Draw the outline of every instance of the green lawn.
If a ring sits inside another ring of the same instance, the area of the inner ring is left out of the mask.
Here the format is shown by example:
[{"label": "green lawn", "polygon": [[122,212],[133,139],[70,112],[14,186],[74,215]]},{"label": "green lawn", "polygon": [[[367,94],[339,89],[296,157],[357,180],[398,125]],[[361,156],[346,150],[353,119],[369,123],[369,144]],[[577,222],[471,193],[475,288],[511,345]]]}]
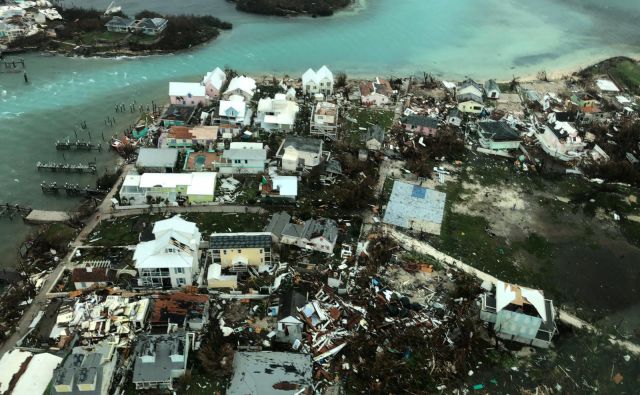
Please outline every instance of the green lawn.
[{"label": "green lawn", "polygon": [[357,108],[348,110],[347,117],[356,120],[356,122],[350,122],[349,120],[345,120],[343,131],[345,139],[350,145],[359,146],[364,146],[363,136],[366,135],[366,130],[360,130],[360,128],[368,129],[369,127],[377,124],[383,128],[388,130],[391,126],[394,116],[394,112],[388,110],[361,108]]},{"label": "green lawn", "polygon": [[92,44],[96,41],[109,42],[118,42],[125,38],[127,34],[125,33],[120,33],[104,31],[93,31],[82,34],[82,41],[86,44]]},{"label": "green lawn", "polygon": [[613,67],[608,70],[614,78],[620,83],[626,86],[632,93],[636,94],[640,94],[640,66],[638,63],[628,60],[624,60],[619,63]]}]

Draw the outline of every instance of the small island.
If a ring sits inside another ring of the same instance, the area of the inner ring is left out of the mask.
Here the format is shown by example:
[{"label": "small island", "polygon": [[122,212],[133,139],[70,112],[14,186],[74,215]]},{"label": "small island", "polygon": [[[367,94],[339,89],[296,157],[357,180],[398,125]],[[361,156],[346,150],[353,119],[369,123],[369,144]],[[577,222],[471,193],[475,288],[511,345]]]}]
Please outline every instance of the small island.
[{"label": "small island", "polygon": [[344,8],[351,4],[353,0],[234,0],[236,4],[236,8],[241,11],[253,13],[269,15],[286,16],[307,14],[313,17],[320,16],[331,16],[334,12]]},{"label": "small island", "polygon": [[232,24],[211,16],[179,15],[163,15],[150,11],[142,11],[131,17],[118,10],[114,12],[103,12],[93,9],[74,8],[59,9],[60,19],[42,29],[35,34],[19,36],[7,43],[8,51],[31,50],[45,50],[68,55],[95,56],[111,56],[151,54],[164,53],[187,49],[207,42],[217,37],[221,30],[232,29]]}]

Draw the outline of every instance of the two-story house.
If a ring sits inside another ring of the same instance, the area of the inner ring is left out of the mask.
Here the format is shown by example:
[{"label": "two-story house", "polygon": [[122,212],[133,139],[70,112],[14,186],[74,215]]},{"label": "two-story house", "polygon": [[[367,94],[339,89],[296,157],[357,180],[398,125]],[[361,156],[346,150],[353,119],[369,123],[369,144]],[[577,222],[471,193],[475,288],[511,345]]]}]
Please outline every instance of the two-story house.
[{"label": "two-story house", "polygon": [[458,102],[473,101],[479,103],[483,102],[484,87],[480,84],[476,82],[471,79],[467,79],[459,84],[456,90],[456,99]]},{"label": "two-story house", "polygon": [[226,75],[224,71],[217,66],[213,71],[207,73],[203,78],[201,84],[205,87],[206,95],[211,99],[218,99],[221,94],[221,90],[223,86],[226,81]]},{"label": "two-story house", "polygon": [[186,371],[188,357],[191,346],[190,336],[194,335],[190,333],[178,332],[177,333],[160,335],[143,335],[135,347],[135,359],[133,370],[132,381],[137,390],[151,389],[170,390],[174,390],[174,381],[184,375]]},{"label": "two-story house", "polygon": [[178,288],[191,285],[199,270],[199,249],[201,236],[196,224],[187,221],[177,215],[169,219],[156,222],[153,229],[154,240],[139,243],[136,247],[133,258],[138,275],[138,284],[143,287],[160,288]]},{"label": "two-story house", "polygon": [[223,270],[227,269],[232,272],[247,272],[250,266],[260,272],[267,270],[270,266],[272,261],[272,238],[270,233],[266,232],[241,232],[237,233],[213,233],[210,237],[210,251],[213,264],[219,264]]},{"label": "two-story house", "polygon": [[265,164],[267,160],[267,152],[262,143],[231,142],[228,149],[224,150],[219,161],[214,161],[214,166],[221,174],[256,174],[264,172]]},{"label": "two-story house", "polygon": [[403,126],[406,131],[419,134],[428,137],[436,135],[438,130],[438,120],[434,118],[426,116],[412,115],[408,115],[410,116],[403,117],[401,121]]},{"label": "two-story house", "polygon": [[327,96],[331,95],[333,92],[334,77],[332,72],[327,68],[329,67],[323,65],[317,72],[310,68],[302,75],[302,89],[304,94],[315,95],[313,94],[321,93]]},{"label": "two-story house", "polygon": [[226,100],[220,100],[217,110],[212,115],[212,124],[218,125],[223,136],[223,138],[230,138],[239,134],[243,126],[247,126],[250,125],[251,115],[252,115],[251,110],[247,109],[247,104],[244,100],[244,97],[239,95],[232,95]]},{"label": "two-story house", "polygon": [[254,121],[254,126],[268,130],[275,130],[288,131],[292,130],[295,122],[296,116],[299,110],[298,104],[293,101],[286,99],[286,94],[278,93],[272,98],[264,98],[259,100],[258,104],[256,117]]},{"label": "two-story house", "polygon": [[389,81],[378,77],[373,81],[364,81],[359,84],[361,102],[363,105],[374,106],[381,106],[389,103],[393,92]]},{"label": "two-story house", "polygon": [[256,88],[256,84],[255,80],[249,77],[243,76],[237,76],[232,78],[228,86],[226,91],[222,94],[223,99],[227,100],[234,95],[238,95],[244,97],[244,101],[249,102],[253,98]]},{"label": "two-story house", "polygon": [[205,87],[199,83],[181,82],[169,82],[169,95],[171,104],[184,105],[204,105],[208,104]]},{"label": "two-story house", "polygon": [[282,230],[280,235],[275,235],[282,244],[294,245],[300,248],[332,254],[338,237],[338,230],[337,223],[331,219],[322,218],[318,219],[310,219],[301,223],[287,223]]},{"label": "two-story house", "polygon": [[311,115],[310,126],[310,134],[327,138],[332,140],[336,140],[338,127],[338,118],[339,110],[337,104],[326,102],[317,102]]}]

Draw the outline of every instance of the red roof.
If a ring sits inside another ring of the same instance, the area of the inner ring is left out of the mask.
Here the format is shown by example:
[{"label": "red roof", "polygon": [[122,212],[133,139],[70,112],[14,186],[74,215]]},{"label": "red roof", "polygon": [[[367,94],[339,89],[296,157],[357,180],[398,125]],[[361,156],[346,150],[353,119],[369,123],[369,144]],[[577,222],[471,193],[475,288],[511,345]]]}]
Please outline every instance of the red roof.
[{"label": "red roof", "polygon": [[72,282],[109,282],[115,280],[116,275],[115,271],[111,269],[101,268],[75,268],[72,272]]}]

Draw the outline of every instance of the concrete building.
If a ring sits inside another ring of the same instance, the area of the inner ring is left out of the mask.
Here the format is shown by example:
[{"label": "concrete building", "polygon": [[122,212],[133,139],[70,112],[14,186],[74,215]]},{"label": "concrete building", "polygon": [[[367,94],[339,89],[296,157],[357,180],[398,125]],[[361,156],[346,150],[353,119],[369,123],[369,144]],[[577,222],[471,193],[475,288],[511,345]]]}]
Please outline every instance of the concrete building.
[{"label": "concrete building", "polygon": [[323,141],[318,139],[299,137],[287,137],[281,144],[275,156],[280,159],[282,169],[286,171],[299,171],[303,169],[309,169],[320,164],[322,157],[322,153]]},{"label": "concrete building", "polygon": [[335,141],[337,137],[339,110],[337,104],[322,101],[317,103],[316,104],[312,113],[310,123],[310,134],[327,138]]},{"label": "concrete building", "polygon": [[241,232],[237,233],[213,233],[210,237],[210,250],[213,264],[220,264],[222,269],[227,269],[233,272],[247,272],[250,266],[260,272],[266,270],[271,266],[272,260],[272,241],[271,234],[266,232]]},{"label": "concrete building", "polygon": [[120,193],[120,204],[125,205],[147,205],[150,199],[156,204],[168,201],[170,205],[177,202],[202,203],[213,202],[217,173],[213,172],[179,173],[145,173],[141,175],[134,171],[130,171],[125,178]]},{"label": "concrete building", "polygon": [[199,249],[201,236],[196,224],[183,220],[177,215],[169,219],[156,222],[153,229],[154,240],[139,243],[136,247],[133,258],[139,278],[138,283],[142,287],[161,288],[178,288],[191,285],[199,270]]},{"label": "concrete building", "polygon": [[135,351],[135,361],[133,369],[133,376],[132,380],[137,390],[149,389],[174,390],[174,381],[185,374],[190,348],[191,350],[190,338],[192,335],[188,333],[178,332],[179,333],[160,335],[149,335],[143,336],[136,346]]},{"label": "concrete building", "polygon": [[496,285],[495,292],[487,292],[481,296],[481,319],[492,324],[497,336],[504,339],[543,348],[548,348],[557,330],[555,323],[555,312],[552,300],[544,298],[542,291],[518,286],[499,281]]}]

